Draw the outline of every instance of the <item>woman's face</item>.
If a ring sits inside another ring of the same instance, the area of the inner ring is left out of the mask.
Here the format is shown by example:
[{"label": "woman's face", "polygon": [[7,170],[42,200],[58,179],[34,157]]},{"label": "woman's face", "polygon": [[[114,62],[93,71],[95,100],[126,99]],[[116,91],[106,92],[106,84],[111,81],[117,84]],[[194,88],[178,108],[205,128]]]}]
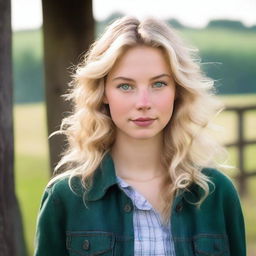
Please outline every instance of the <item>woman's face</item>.
[{"label": "woman's face", "polygon": [[117,128],[117,135],[126,137],[128,139],[148,139],[160,135],[172,116],[175,94],[175,86],[169,65],[162,51],[156,48],[145,46],[136,46],[127,50],[117,62],[109,73],[106,80],[105,89],[104,103],[109,104],[110,113],[113,121]]}]

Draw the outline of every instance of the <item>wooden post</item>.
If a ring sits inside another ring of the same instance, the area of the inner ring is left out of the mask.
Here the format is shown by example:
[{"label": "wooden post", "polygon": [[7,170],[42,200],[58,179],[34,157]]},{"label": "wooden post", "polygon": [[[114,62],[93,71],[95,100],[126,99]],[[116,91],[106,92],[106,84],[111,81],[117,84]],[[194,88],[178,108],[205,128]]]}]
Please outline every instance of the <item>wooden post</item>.
[{"label": "wooden post", "polygon": [[241,195],[244,195],[246,192],[246,182],[244,160],[244,111],[241,109],[237,111],[238,119],[238,151],[239,167],[240,173],[238,177],[239,181],[239,191]]},{"label": "wooden post", "polygon": [[[94,37],[94,21],[92,13],[92,0],[78,0],[74,1],[66,0],[58,1],[46,0],[42,0],[43,12],[44,53],[45,67],[45,75],[46,95],[47,107],[48,135],[59,129],[62,118],[67,115],[71,108],[71,106],[60,97],[67,92],[67,87],[70,80],[70,72],[69,68],[73,65],[78,63],[82,53],[86,52]],[[51,168],[52,170],[59,160],[61,151],[65,148],[64,138],[59,135],[51,138],[50,141],[50,152]]]},{"label": "wooden post", "polygon": [[239,187],[239,191],[242,196],[244,196],[247,192],[247,179],[251,177],[256,176],[256,170],[254,170],[246,171],[245,166],[245,147],[249,145],[256,145],[256,139],[251,139],[249,140],[245,139],[244,128],[244,115],[246,111],[252,111],[256,110],[256,105],[247,105],[249,106],[228,107],[227,106],[226,111],[231,111],[236,113],[237,115],[237,141],[235,142],[226,144],[227,147],[236,147],[238,151],[238,161],[239,173],[235,178],[237,179]]},{"label": "wooden post", "polygon": [[15,195],[14,174],[13,122],[12,107],[12,66],[11,43],[11,15],[10,0],[0,0],[0,255],[3,256],[22,256],[26,255],[26,251],[23,232],[21,217],[17,200]]}]

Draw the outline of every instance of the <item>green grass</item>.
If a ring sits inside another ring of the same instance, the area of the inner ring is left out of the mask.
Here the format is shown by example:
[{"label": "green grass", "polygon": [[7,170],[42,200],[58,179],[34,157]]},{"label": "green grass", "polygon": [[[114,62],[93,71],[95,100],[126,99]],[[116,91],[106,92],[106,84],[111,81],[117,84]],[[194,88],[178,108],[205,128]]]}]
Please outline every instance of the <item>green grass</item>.
[{"label": "green grass", "polygon": [[40,199],[47,181],[49,177],[48,174],[48,169],[47,158],[44,156],[33,156],[20,154],[16,154],[15,164],[16,170],[16,184],[17,182],[16,191],[20,204],[21,209],[23,214],[23,222],[25,230],[25,234],[28,247],[31,256],[33,249],[34,234],[36,223],[36,218],[39,207]]},{"label": "green grass", "polygon": [[220,28],[218,29],[206,29],[202,34],[202,30],[195,30],[187,29],[181,30],[181,34],[185,37],[187,41],[192,43],[192,45],[196,45],[202,52],[208,51],[209,52],[228,52],[237,55],[256,55],[256,35],[255,31],[239,31],[227,29]]},{"label": "green grass", "polygon": [[14,119],[15,141],[15,169],[16,191],[20,204],[23,215],[23,220],[25,232],[25,236],[27,243],[30,256],[33,252],[33,244],[37,213],[38,213],[41,197],[45,186],[50,176],[48,161],[48,159],[46,128],[45,109],[43,104],[34,104],[32,105],[16,105],[14,109]]},{"label": "green grass", "polygon": [[[203,30],[189,29],[183,29],[178,32],[190,43],[198,48],[203,52],[207,51],[208,52],[228,52],[239,56],[244,55],[256,55],[256,35],[255,31],[238,31],[227,29],[220,28],[222,29],[207,29]],[[38,59],[42,58],[43,54],[42,50],[43,36],[41,29],[36,30],[20,31],[13,33],[13,49],[15,49],[14,53],[17,54],[21,53],[25,50],[33,51],[34,56]],[[217,37],[217,39],[215,40],[212,39]]]},{"label": "green grass", "polygon": [[[47,146],[45,107],[43,104],[29,104],[27,105],[16,105],[14,109],[15,129],[15,148],[16,190],[20,203],[22,209],[26,240],[28,245],[30,255],[32,255],[36,220],[42,194],[49,177],[48,153]],[[242,198],[242,204],[244,211],[247,235],[249,256],[255,255],[256,251],[255,240],[256,242],[256,232],[255,228],[256,216],[256,178],[251,178],[248,184],[249,193],[246,197]],[[230,142],[236,138],[236,131],[235,127],[236,117],[233,113],[223,113],[217,118],[216,122],[225,128],[221,134],[216,135],[221,141]],[[241,96],[219,97],[225,102],[229,104],[242,105],[256,102],[256,95],[245,95]],[[256,169],[256,144],[247,148],[246,153],[246,167],[249,169]],[[251,138],[256,138],[255,125],[256,113],[252,111],[246,116],[246,133],[249,133]],[[233,147],[230,151],[230,163],[236,166],[236,151]],[[236,172],[230,171],[227,173],[232,176]]]}]

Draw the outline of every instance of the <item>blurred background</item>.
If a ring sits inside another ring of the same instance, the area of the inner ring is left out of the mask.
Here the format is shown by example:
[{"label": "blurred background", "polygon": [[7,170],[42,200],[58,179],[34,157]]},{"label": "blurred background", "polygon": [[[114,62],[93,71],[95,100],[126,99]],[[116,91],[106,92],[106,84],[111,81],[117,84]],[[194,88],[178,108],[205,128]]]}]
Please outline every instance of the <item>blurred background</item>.
[{"label": "blurred background", "polygon": [[[182,0],[176,1],[160,0],[156,1],[136,0],[92,0],[92,13],[94,21],[94,38],[97,38],[111,21],[126,14],[130,14],[139,17],[153,16],[164,20],[176,28],[189,44],[199,49],[199,53],[203,63],[202,67],[209,77],[215,79],[218,97],[222,100],[228,109],[216,118],[216,122],[225,128],[216,135],[222,143],[227,145],[230,154],[229,163],[237,167],[226,173],[233,179],[240,194],[245,217],[247,242],[248,242],[248,256],[256,255],[256,177],[254,173],[256,169],[256,39],[256,0],[229,0],[223,1],[219,0],[211,1],[200,0],[188,1]],[[15,163],[15,174],[16,192],[21,208],[26,243],[28,248],[28,255],[32,256],[36,219],[42,194],[51,174],[51,168],[48,143],[45,79],[44,73],[47,69],[44,65],[44,45],[42,4],[40,0],[11,0],[12,7],[13,53],[13,75]],[[70,70],[66,67],[66,76],[70,75]],[[82,56],[78,54],[75,63]],[[69,66],[75,64],[70,61]],[[52,69],[53,73],[59,71]],[[62,58],[60,55],[54,58]]]}]

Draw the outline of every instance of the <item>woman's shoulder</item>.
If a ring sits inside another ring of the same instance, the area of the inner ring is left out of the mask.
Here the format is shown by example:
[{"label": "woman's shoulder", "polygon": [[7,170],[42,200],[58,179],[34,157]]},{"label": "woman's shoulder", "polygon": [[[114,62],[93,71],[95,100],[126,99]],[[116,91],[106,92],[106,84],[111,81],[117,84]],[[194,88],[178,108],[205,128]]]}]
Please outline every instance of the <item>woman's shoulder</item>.
[{"label": "woman's shoulder", "polygon": [[48,184],[45,189],[45,192],[54,195],[52,196],[60,197],[58,196],[64,197],[72,195],[81,195],[83,188],[80,178],[75,176],[76,177],[65,176],[64,177],[60,177],[56,179],[51,180]]},{"label": "woman's shoulder", "polygon": [[204,168],[202,169],[202,173],[205,175],[211,180],[215,183],[220,183],[225,182],[229,183],[231,182],[232,184],[232,180],[231,179],[227,174],[220,170],[215,168],[213,168],[207,167],[209,168]]},{"label": "woman's shoulder", "polygon": [[203,170],[202,168],[202,173],[207,176],[212,184],[209,185],[212,186],[215,193],[217,193],[221,194],[225,196],[231,196],[237,197],[237,191],[235,185],[233,181],[228,175],[221,171],[217,169],[213,168],[204,168]]},{"label": "woman's shoulder", "polygon": [[214,168],[207,167],[202,169],[202,173],[206,175],[207,177],[218,180],[227,180],[231,181],[230,177],[222,171],[218,169]]}]

